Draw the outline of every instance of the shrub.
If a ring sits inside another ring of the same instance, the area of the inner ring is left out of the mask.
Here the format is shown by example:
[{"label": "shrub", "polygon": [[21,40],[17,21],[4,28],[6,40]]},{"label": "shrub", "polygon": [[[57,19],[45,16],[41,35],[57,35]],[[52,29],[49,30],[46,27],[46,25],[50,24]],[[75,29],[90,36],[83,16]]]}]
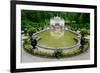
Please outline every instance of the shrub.
[{"label": "shrub", "polygon": [[23,47],[26,51],[30,53],[32,49],[31,48],[29,41],[29,39],[24,39],[23,42],[24,40]]},{"label": "shrub", "polygon": [[60,58],[63,56],[62,52],[63,53],[61,49],[56,49],[58,50],[55,50],[53,55],[55,56],[53,57]]},{"label": "shrub", "polygon": [[37,32],[36,31],[35,28],[29,28],[28,32],[30,37],[34,34],[33,33]]},{"label": "shrub", "polygon": [[24,44],[23,46],[24,50],[25,50],[30,53],[32,52],[32,50],[29,44]]},{"label": "shrub", "polygon": [[80,49],[74,49],[76,50],[65,51],[63,52],[63,56],[66,57],[74,56],[80,54],[81,53]]},{"label": "shrub", "polygon": [[52,53],[47,52],[39,50],[34,50],[34,55],[37,55],[47,57],[52,57]]},{"label": "shrub", "polygon": [[24,29],[24,34],[27,35],[27,28]]},{"label": "shrub", "polygon": [[29,43],[28,39],[24,39],[23,41],[25,42],[22,44],[29,44]]},{"label": "shrub", "polygon": [[84,51],[87,51],[89,47],[89,42],[87,42],[84,46]]},{"label": "shrub", "polygon": [[86,36],[88,32],[87,29],[83,28],[82,28],[80,34],[81,32],[81,34],[84,38],[85,34]]},{"label": "shrub", "polygon": [[25,49],[31,49],[30,45],[26,44],[24,46]]}]

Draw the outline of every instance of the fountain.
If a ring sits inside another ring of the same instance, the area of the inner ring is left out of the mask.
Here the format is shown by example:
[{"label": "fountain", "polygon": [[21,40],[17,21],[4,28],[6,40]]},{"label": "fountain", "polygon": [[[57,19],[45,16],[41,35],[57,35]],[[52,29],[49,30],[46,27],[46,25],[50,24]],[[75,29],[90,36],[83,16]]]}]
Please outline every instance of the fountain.
[{"label": "fountain", "polygon": [[63,32],[64,28],[64,19],[57,16],[55,17],[50,19],[50,27],[51,33],[50,31],[51,36],[52,36],[57,39],[63,36],[64,34],[64,30]]}]

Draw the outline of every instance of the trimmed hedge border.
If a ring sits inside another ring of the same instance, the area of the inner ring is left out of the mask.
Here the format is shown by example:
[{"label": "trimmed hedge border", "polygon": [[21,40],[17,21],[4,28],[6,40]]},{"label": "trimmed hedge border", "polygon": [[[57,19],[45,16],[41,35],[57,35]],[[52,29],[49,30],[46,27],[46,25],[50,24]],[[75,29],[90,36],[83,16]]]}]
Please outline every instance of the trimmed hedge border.
[{"label": "trimmed hedge border", "polygon": [[[30,40],[27,39],[27,40],[25,39],[26,42],[23,43],[23,49],[30,54],[38,56],[47,57],[47,58],[63,58],[63,57],[71,57],[71,56],[75,56],[80,54],[83,53],[83,52],[81,52],[81,50],[79,48],[73,49],[73,50],[68,50],[68,51],[66,50],[66,51],[63,51],[63,49],[62,50],[60,49],[59,50],[61,50],[62,51],[61,53],[63,53],[60,56],[57,56],[55,54],[58,49],[57,50],[54,50],[54,52],[53,53],[47,52],[46,51],[41,51],[42,50],[34,49],[34,50],[31,48],[31,46],[29,42]],[[84,47],[84,52],[87,51],[89,47],[89,43],[85,44],[85,47]],[[26,42],[28,42],[26,43]]]}]

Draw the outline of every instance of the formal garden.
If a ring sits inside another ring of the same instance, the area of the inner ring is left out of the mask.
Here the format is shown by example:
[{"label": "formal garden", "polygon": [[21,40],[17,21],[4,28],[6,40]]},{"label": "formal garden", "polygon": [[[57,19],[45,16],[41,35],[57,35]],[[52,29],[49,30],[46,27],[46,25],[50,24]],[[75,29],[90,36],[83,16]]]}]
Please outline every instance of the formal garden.
[{"label": "formal garden", "polygon": [[23,44],[23,48],[27,53],[38,56],[42,57],[53,58],[59,58],[75,56],[85,52],[89,49],[89,42],[90,30],[90,14],[88,13],[84,13],[66,12],[60,12],[44,11],[40,11],[26,10],[22,10],[21,13],[21,32]]}]

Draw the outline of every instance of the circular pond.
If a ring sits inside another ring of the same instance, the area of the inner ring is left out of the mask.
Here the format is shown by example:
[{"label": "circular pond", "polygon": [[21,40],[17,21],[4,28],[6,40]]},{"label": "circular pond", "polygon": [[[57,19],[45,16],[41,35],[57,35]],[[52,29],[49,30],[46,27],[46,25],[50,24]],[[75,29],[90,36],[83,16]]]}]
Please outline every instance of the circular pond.
[{"label": "circular pond", "polygon": [[[51,35],[51,30],[46,30],[37,34],[37,36],[41,38],[40,40],[38,41],[38,45],[46,48],[55,48],[55,49],[57,48],[58,50],[59,48],[67,48],[67,47],[72,47],[73,45],[76,45],[77,43],[76,40],[74,38],[76,38],[77,37],[77,34],[74,33],[67,30],[63,30],[64,34],[59,38],[56,36],[56,38],[54,36]],[[56,34],[55,35],[56,35]]]}]

